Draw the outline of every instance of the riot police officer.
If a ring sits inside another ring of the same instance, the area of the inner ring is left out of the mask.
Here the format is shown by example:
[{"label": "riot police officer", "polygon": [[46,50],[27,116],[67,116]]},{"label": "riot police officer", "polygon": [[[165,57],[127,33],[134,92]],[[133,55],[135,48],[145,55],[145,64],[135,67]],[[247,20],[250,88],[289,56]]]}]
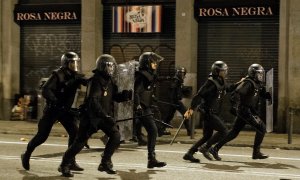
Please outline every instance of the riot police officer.
[{"label": "riot police officer", "polygon": [[[171,78],[171,82],[169,90],[170,98],[171,96],[171,103],[166,105],[172,106],[171,107],[170,113],[168,113],[164,120],[166,123],[170,124],[170,123],[173,118],[176,111],[176,110],[180,112],[182,117],[187,110],[187,109],[183,103],[182,102],[183,94],[187,94],[187,90],[184,85],[184,80],[187,72],[185,67],[179,67],[175,68],[175,76]],[[188,120],[186,120],[185,122],[184,120],[184,125],[187,131],[187,135],[190,136],[191,134],[190,125]],[[167,131],[166,131],[165,126],[160,130],[159,128],[159,134],[164,135],[168,135],[171,133]]]},{"label": "riot police officer", "polygon": [[[42,118],[38,121],[38,131],[36,135],[32,138],[28,144],[25,152],[21,156],[22,165],[24,169],[29,170],[30,168],[29,160],[32,153],[36,147],[40,145],[46,141],[49,135],[53,125],[57,120],[61,123],[66,130],[69,135],[69,140],[68,145],[70,146],[74,140],[76,135],[78,131],[78,127],[76,121],[74,117],[70,112],[71,107],[73,103],[77,89],[79,88],[81,84],[86,85],[86,79],[84,79],[84,75],[77,73],[80,59],[76,53],[72,52],[68,52],[63,54],[61,58],[61,68],[54,70],[49,78],[42,87],[42,95],[46,100],[46,104]],[[83,170],[75,161],[73,158],[70,167],[73,170],[81,171]]]},{"label": "riot police officer", "polygon": [[143,116],[145,117],[139,118],[139,119],[142,124],[146,129],[147,133],[148,162],[147,166],[148,168],[161,167],[165,166],[166,164],[165,162],[161,162],[156,159],[155,153],[155,149],[157,134],[158,133],[156,124],[154,119],[152,115],[149,116],[144,116],[151,114],[152,112],[150,107],[152,103],[154,82],[154,77],[157,66],[159,61],[163,60],[163,58],[157,54],[152,52],[145,52],[139,56],[139,70],[135,73],[134,94],[134,104],[136,111],[137,116]]},{"label": "riot police officer", "polygon": [[239,99],[237,107],[237,116],[233,127],[226,137],[219,142],[212,148],[209,150],[216,160],[221,160],[221,158],[218,154],[218,152],[223,145],[237,137],[240,131],[242,130],[246,123],[250,124],[256,131],[255,139],[254,142],[252,158],[255,159],[264,159],[269,157],[260,151],[260,146],[263,140],[264,136],[266,132],[266,128],[264,123],[261,119],[258,114],[259,102],[260,98],[271,100],[271,95],[268,93],[263,85],[264,79],[265,74],[264,69],[261,65],[257,64],[252,64],[248,69],[248,74],[241,84],[237,87],[235,91],[239,95]]},{"label": "riot police officer", "polygon": [[116,64],[114,57],[107,54],[103,54],[96,59],[96,69],[93,71],[94,75],[89,80],[85,99],[81,109],[82,115],[79,127],[79,132],[73,144],[68,148],[63,157],[58,171],[62,172],[62,175],[66,177],[72,177],[70,165],[71,161],[82,149],[91,135],[95,133],[100,129],[109,137],[103,153],[101,162],[97,169],[100,171],[104,171],[109,174],[115,174],[116,172],[113,168],[111,158],[114,152],[118,148],[120,141],[120,134],[117,127],[115,119],[113,117],[113,101],[120,102],[130,100],[132,97],[132,91],[128,90],[123,90],[122,92],[118,92],[118,88],[112,78],[115,72]]},{"label": "riot police officer", "polygon": [[[212,158],[208,151],[209,147],[210,147],[217,142],[223,137],[226,136],[228,131],[223,121],[220,116],[222,104],[226,91],[232,91],[236,85],[234,84],[230,86],[226,84],[225,79],[228,69],[227,64],[222,61],[217,61],[213,63],[211,68],[211,72],[207,80],[192,99],[191,106],[184,115],[186,119],[190,118],[190,117],[198,105],[202,116],[204,116],[203,127],[203,137],[193,145],[183,157],[184,160],[188,160],[192,162],[200,162],[200,160],[193,157],[193,155],[198,149],[207,159],[211,160]],[[213,135],[213,130],[218,131]]]}]

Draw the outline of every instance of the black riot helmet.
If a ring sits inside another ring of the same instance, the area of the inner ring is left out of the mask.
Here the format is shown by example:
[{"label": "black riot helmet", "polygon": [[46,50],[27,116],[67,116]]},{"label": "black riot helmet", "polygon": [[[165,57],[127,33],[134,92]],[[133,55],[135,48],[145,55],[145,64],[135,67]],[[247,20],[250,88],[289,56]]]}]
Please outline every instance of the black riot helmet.
[{"label": "black riot helmet", "polygon": [[96,70],[105,74],[109,76],[113,76],[115,72],[116,66],[116,62],[114,57],[108,54],[104,54],[100,56],[99,56],[96,61]]},{"label": "black riot helmet", "polygon": [[226,76],[228,72],[226,71],[228,71],[228,67],[226,63],[222,61],[215,61],[212,66],[211,69],[212,74],[215,76],[219,76],[220,71],[225,71],[225,76]]},{"label": "black riot helmet", "polygon": [[[140,55],[139,60],[139,70],[144,70],[150,72],[148,73],[153,73],[156,69],[159,62],[163,60],[164,58],[157,54],[153,52],[144,52],[144,53]],[[155,67],[151,66],[154,65]]]},{"label": "black riot helmet", "polygon": [[175,70],[175,74],[179,79],[183,80],[185,78],[186,72],[187,72],[185,67],[177,67]]},{"label": "black riot helmet", "polygon": [[265,76],[265,72],[263,67],[259,64],[253,64],[249,66],[248,71],[248,76],[253,79],[260,82],[264,82]]},{"label": "black riot helmet", "polygon": [[[67,68],[73,71],[78,71],[80,58],[79,57],[77,53],[73,52],[66,52],[68,53],[64,53],[61,58],[61,66],[65,68]],[[71,65],[70,63],[75,63]]]}]

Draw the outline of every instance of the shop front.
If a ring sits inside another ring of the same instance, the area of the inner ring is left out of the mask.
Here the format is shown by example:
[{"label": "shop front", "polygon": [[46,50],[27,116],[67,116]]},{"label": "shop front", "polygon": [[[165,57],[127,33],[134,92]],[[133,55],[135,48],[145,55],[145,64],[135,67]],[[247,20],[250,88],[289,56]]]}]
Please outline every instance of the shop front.
[{"label": "shop front", "polygon": [[[229,71],[228,82],[236,82],[246,75],[249,66],[254,63],[261,64],[267,72],[273,68],[273,88],[274,98],[273,105],[274,111],[273,113],[274,125],[276,125],[276,115],[278,103],[278,82],[279,36],[279,0],[267,0],[263,1],[257,0],[246,0],[242,1],[234,0],[217,0],[213,1],[199,0],[194,0],[194,16],[198,23],[198,36],[197,75],[197,83],[198,89],[205,81],[210,71],[213,62],[219,60],[226,62],[229,67]],[[234,117],[229,113],[230,103],[227,99],[223,111],[225,121],[229,126],[234,122]],[[264,117],[265,111],[265,102],[261,102],[261,112]]]},{"label": "shop front", "polygon": [[30,104],[32,110],[29,119],[33,119],[37,118],[37,105],[39,86],[42,78],[49,77],[52,71],[60,66],[60,59],[62,54],[66,52],[71,51],[81,54],[81,5],[79,0],[71,2],[68,4],[61,4],[55,1],[51,3],[40,0],[42,1],[21,1],[15,5],[14,14],[14,20],[20,27],[20,94],[15,97],[21,97],[29,94],[31,103]]}]

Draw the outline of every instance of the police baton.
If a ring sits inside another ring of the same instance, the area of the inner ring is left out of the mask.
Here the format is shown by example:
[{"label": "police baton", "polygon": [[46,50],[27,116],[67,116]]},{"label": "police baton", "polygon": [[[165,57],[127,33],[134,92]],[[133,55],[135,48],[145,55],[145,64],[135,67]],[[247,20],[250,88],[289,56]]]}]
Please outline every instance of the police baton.
[{"label": "police baton", "polygon": [[160,123],[168,127],[173,128],[175,128],[173,126],[164,122],[154,118],[155,121]]},{"label": "police baton", "polygon": [[178,135],[179,132],[183,125],[185,120],[188,120],[185,118],[184,117],[180,125],[173,138],[171,142],[170,143],[171,146],[173,144],[175,140]]}]

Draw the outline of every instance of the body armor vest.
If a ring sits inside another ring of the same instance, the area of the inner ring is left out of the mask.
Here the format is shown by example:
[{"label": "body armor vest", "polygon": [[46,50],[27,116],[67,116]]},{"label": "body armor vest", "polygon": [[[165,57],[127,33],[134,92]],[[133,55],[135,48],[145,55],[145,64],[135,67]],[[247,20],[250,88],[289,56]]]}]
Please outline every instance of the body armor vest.
[{"label": "body armor vest", "polygon": [[[103,77],[99,76],[100,75],[96,75],[90,80],[89,87],[88,85],[85,99],[85,102],[90,100],[91,99],[97,99],[102,109],[103,113],[103,114],[112,115],[111,113],[112,111],[112,99],[114,91],[112,81],[111,79],[107,80],[104,80]],[[93,85],[93,89],[91,89],[91,85],[90,83],[96,83]],[[90,113],[94,114],[93,113],[97,114],[97,112],[90,112]],[[91,98],[89,99],[86,98]]]},{"label": "body armor vest", "polygon": [[225,86],[225,81],[223,85],[220,84],[218,80],[211,78],[213,77],[209,77],[208,80],[212,82],[216,86],[217,90],[217,94],[210,97],[209,102],[207,102],[208,108],[216,113],[220,113],[221,108],[224,97],[226,93]]}]

